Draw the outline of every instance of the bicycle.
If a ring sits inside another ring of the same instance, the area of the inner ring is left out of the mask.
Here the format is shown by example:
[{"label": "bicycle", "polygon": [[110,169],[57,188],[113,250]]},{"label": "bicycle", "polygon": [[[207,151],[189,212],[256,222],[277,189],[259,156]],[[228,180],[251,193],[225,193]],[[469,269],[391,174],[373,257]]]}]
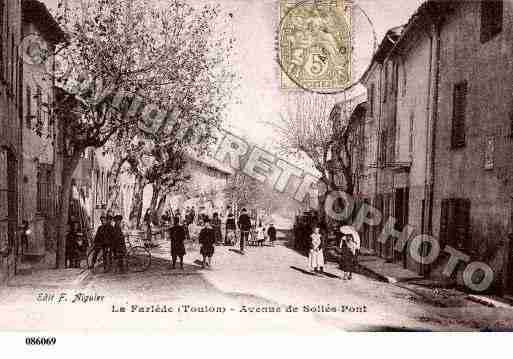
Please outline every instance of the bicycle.
[{"label": "bicycle", "polygon": [[[124,260],[125,259],[128,270],[132,272],[144,272],[150,267],[152,259],[151,252],[143,245],[133,245],[130,239],[130,233],[124,236],[127,248]],[[92,246],[87,255],[87,262],[89,268],[94,269],[92,263],[94,251],[94,246]],[[99,250],[97,260],[94,267],[101,266],[103,263],[103,249]],[[135,235],[135,237],[140,241],[139,236]],[[107,257],[111,256],[107,253]],[[110,260],[113,260],[112,256]]]}]

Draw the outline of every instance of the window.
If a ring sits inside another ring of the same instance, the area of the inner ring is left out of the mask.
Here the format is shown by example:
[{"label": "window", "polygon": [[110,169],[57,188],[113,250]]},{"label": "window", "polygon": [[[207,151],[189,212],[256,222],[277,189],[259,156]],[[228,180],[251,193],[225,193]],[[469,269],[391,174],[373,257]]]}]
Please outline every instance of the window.
[{"label": "window", "polygon": [[18,203],[16,178],[17,174],[17,167],[16,158],[7,148],[0,148],[0,254],[5,255],[11,254],[14,247],[18,221],[17,216],[18,211],[17,206]]},{"label": "window", "polygon": [[32,112],[31,104],[32,102],[32,98],[31,87],[27,85],[26,90],[26,127],[29,129],[31,129],[31,125],[32,119],[31,120]]},{"label": "window", "polygon": [[50,112],[51,106],[51,96],[49,92],[46,97],[45,112],[45,120],[47,125],[48,137],[53,138],[54,133],[53,128],[54,124],[52,120],[51,119],[51,110]]},{"label": "window", "polygon": [[490,170],[494,168],[494,151],[495,145],[494,136],[487,136],[486,139],[484,155],[484,167],[486,170]]},{"label": "window", "polygon": [[369,91],[369,98],[370,116],[374,116],[374,103],[375,89],[375,85],[373,84],[371,84]]},{"label": "window", "polygon": [[38,128],[42,128],[43,125],[42,120],[42,90],[40,86],[37,86],[36,91],[36,121]]},{"label": "window", "polygon": [[467,83],[468,82],[464,81],[459,83],[454,86],[453,97],[453,114],[451,136],[451,147],[454,148],[464,147],[466,143],[465,132],[465,120],[467,88]]},{"label": "window", "polygon": [[439,240],[440,240],[442,246],[449,245],[457,249],[467,251],[470,249],[470,217],[471,201],[468,199],[456,198],[442,199],[441,209],[440,232]]},{"label": "window", "polygon": [[503,0],[482,0],[481,3],[481,42],[484,43],[490,40],[502,31],[503,13]]},{"label": "window", "polygon": [[380,139],[379,155],[378,162],[380,167],[382,167],[386,166],[387,158],[387,132],[388,131],[384,130],[381,132]]},{"label": "window", "polygon": [[37,212],[42,215],[49,217],[53,216],[54,212],[53,211],[54,207],[53,198],[53,166],[49,164],[38,164],[37,183]]}]

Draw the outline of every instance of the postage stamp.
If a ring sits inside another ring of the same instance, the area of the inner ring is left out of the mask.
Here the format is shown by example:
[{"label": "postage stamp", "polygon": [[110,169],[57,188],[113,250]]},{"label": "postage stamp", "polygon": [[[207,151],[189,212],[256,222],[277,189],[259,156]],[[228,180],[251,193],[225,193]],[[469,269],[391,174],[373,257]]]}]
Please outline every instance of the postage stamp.
[{"label": "postage stamp", "polygon": [[281,89],[295,89],[299,88],[313,90],[331,91],[343,89],[349,85],[351,80],[351,7],[347,0],[296,1],[292,0],[280,0],[280,13],[281,19],[279,31],[279,59],[282,70],[281,75]]}]

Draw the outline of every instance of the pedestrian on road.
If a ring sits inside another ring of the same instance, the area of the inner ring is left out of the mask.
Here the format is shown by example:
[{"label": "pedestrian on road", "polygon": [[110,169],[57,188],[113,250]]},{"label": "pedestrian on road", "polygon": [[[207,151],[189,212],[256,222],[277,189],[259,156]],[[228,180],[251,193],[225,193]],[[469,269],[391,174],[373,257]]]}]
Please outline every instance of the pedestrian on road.
[{"label": "pedestrian on road", "polygon": [[236,233],[237,226],[236,225],[235,218],[232,212],[229,212],[227,218],[225,228],[225,245],[230,245],[230,246],[234,245],[235,241]]},{"label": "pedestrian on road", "polygon": [[66,237],[66,266],[69,268],[79,268],[79,257],[80,253],[79,242],[79,224],[77,221],[73,221],[70,223],[71,227]]},{"label": "pedestrian on road", "polygon": [[257,229],[257,241],[258,245],[262,246],[264,245],[266,233],[265,228],[262,223],[261,221],[259,224],[259,226]]},{"label": "pedestrian on road", "polygon": [[247,212],[246,208],[243,208],[239,217],[238,222],[239,229],[241,233],[240,234],[240,250],[243,254],[244,252],[244,244],[248,239],[251,228],[251,220]]},{"label": "pedestrian on road", "polygon": [[353,240],[352,235],[348,234],[344,234],[341,241],[340,246],[341,251],[340,262],[340,268],[343,272],[342,279],[346,280],[352,280],[352,274],[354,270],[355,266],[355,248]]},{"label": "pedestrian on road", "polygon": [[217,212],[213,214],[212,224],[215,234],[215,241],[216,245],[218,245],[222,244],[222,238],[221,225],[222,225],[220,217],[219,219],[219,214]]},{"label": "pedestrian on road", "polygon": [[112,246],[113,256],[116,263],[117,270],[121,273],[126,273],[126,257],[127,251],[123,233],[121,228],[121,224],[123,217],[120,215],[115,215],[114,218],[115,226],[114,224],[112,239]]},{"label": "pedestrian on road", "polygon": [[172,269],[175,269],[176,261],[178,256],[180,259],[180,268],[183,269],[183,258],[186,253],[184,243],[186,236],[186,232],[183,226],[180,225],[180,218],[175,216],[174,220],[174,224],[169,230],[169,235],[171,242]]},{"label": "pedestrian on road", "polygon": [[205,227],[201,231],[199,235],[199,242],[201,246],[200,252],[203,257],[202,267],[205,268],[205,266],[210,267],[212,257],[214,253],[215,234],[213,229],[210,223],[210,219],[208,217],[204,219]]},{"label": "pedestrian on road", "polygon": [[350,248],[353,255],[352,262],[352,271],[356,270],[358,266],[358,259],[360,252],[361,246],[361,242],[359,234],[357,230],[352,226],[348,225],[344,225],[339,228],[339,232],[343,235],[347,235],[348,245]]},{"label": "pedestrian on road", "polygon": [[98,256],[99,252],[102,251],[104,272],[108,272],[110,269],[110,242],[113,235],[113,228],[107,220],[106,214],[102,214],[100,218],[101,224],[98,229],[94,238],[94,242],[92,262],[90,265],[90,269],[94,271],[94,269]]},{"label": "pedestrian on road", "polygon": [[324,262],[324,256],[322,246],[322,241],[319,227],[315,225],[313,232],[310,237],[311,239],[311,246],[309,254],[309,263],[310,269],[316,272],[323,272]]},{"label": "pedestrian on road", "polygon": [[275,228],[273,223],[270,223],[270,225],[267,231],[267,232],[271,245],[274,246],[274,242],[276,241],[276,228]]}]

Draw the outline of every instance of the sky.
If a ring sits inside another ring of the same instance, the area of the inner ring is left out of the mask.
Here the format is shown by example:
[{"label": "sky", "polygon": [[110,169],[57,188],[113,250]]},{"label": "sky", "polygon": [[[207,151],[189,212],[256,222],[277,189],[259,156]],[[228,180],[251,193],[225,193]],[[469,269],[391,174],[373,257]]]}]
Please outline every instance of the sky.
[{"label": "sky", "polygon": [[[192,4],[219,3],[221,8],[219,28],[235,37],[235,52],[228,63],[241,79],[233,98],[238,100],[229,106],[225,115],[225,126],[236,133],[247,137],[254,142],[265,146],[275,141],[275,132],[263,122],[273,122],[278,119],[288,96],[288,92],[280,88],[280,68],[277,62],[276,41],[280,19],[279,0],[189,0]],[[353,36],[356,43],[353,77],[358,78],[368,66],[372,53],[373,46],[372,33],[373,28],[380,42],[388,29],[405,23],[423,0],[353,0],[357,5],[353,13],[354,32]],[[57,0],[42,0],[50,7],[56,6]],[[372,23],[372,27],[363,15],[362,10],[366,13]]]}]

